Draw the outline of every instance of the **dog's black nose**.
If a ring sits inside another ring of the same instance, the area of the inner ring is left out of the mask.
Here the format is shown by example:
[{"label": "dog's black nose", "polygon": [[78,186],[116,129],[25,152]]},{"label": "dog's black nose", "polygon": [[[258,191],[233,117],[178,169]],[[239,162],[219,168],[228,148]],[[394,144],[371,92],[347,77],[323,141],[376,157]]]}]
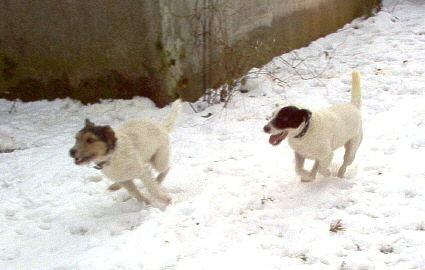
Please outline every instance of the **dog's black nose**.
[{"label": "dog's black nose", "polygon": [[271,127],[267,125],[265,126],[264,127],[264,132],[269,133],[271,131]]},{"label": "dog's black nose", "polygon": [[75,157],[76,151],[73,147],[72,150],[71,148],[69,153],[71,157]]}]

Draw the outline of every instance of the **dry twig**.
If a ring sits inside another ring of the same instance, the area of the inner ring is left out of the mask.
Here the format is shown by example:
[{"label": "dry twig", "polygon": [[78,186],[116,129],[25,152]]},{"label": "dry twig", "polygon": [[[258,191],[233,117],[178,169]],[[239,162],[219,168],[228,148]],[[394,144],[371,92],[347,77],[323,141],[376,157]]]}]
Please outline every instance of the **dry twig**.
[{"label": "dry twig", "polygon": [[330,223],[330,229],[328,229],[332,232],[336,232],[334,233],[341,231],[345,231],[345,227],[343,226],[342,221],[343,220],[339,219],[334,221]]}]

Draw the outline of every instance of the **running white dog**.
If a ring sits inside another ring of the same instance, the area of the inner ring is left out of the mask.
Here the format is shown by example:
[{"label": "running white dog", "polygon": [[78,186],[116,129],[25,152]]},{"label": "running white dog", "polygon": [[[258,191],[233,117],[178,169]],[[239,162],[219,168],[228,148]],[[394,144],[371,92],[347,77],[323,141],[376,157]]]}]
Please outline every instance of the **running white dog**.
[{"label": "running white dog", "polygon": [[[123,186],[133,196],[138,200],[150,204],[149,200],[139,192],[133,181],[137,178],[141,179],[150,194],[167,204],[171,202],[170,196],[160,190],[160,184],[166,176],[170,168],[169,165],[170,149],[169,134],[174,128],[176,122],[181,110],[181,101],[177,100],[172,104],[171,112],[167,119],[162,123],[152,121],[143,119],[131,120],[125,123],[114,130],[109,126],[97,126],[87,119],[85,123],[85,127],[77,133],[75,145],[71,148],[70,153],[77,165],[84,165],[94,161],[96,168],[101,169],[103,174],[115,182],[110,188],[110,190],[116,190]],[[153,168],[158,172],[158,176],[154,180],[153,173]]]},{"label": "running white dog", "polygon": [[[344,177],[347,167],[352,164],[363,137],[361,114],[361,98],[360,75],[358,71],[352,71],[352,78],[351,103],[343,103],[332,106],[328,108],[312,112],[305,109],[300,109],[295,106],[286,106],[277,110],[270,121],[264,128],[265,132],[271,134],[269,141],[271,145],[277,145],[288,135],[288,142],[295,153],[296,172],[301,177],[301,181],[313,181],[318,172],[325,176],[330,176],[329,166],[333,157],[333,151],[340,147],[344,146],[345,150],[344,161],[337,174],[340,178]],[[305,158],[315,160],[313,167],[310,172],[304,169]]]}]

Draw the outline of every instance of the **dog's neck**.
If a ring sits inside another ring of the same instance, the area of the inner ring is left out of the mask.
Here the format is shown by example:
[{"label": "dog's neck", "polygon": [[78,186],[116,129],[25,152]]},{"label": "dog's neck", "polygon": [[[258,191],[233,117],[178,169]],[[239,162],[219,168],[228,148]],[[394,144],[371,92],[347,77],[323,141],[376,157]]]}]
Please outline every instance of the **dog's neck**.
[{"label": "dog's neck", "polygon": [[115,151],[115,146],[114,149],[112,149],[108,150],[107,155],[103,158],[95,162],[95,164],[94,168],[100,170],[102,170],[104,167],[109,165],[112,158],[112,156]]},{"label": "dog's neck", "polygon": [[96,163],[95,164],[94,168],[100,170],[102,170],[105,166],[109,165],[109,159]]},{"label": "dog's neck", "polygon": [[296,138],[298,139],[301,138],[305,135],[308,130],[310,125],[310,121],[311,117],[309,117],[304,123],[304,127],[302,129],[298,134],[293,137]]},{"label": "dog's neck", "polygon": [[112,133],[113,137],[113,139],[108,143],[108,147],[104,157],[96,161],[95,164],[94,168],[100,170],[101,170],[106,166],[108,166],[114,153],[115,153],[117,146],[117,138],[116,138],[114,133]]}]

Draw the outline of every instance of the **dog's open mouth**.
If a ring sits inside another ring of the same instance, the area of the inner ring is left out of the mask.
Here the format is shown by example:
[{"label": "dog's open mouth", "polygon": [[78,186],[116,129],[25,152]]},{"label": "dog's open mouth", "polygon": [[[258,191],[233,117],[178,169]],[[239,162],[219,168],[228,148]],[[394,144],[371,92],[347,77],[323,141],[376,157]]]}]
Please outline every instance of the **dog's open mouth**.
[{"label": "dog's open mouth", "polygon": [[286,131],[284,131],[278,134],[272,135],[271,135],[269,139],[269,143],[275,146],[279,144],[285,139],[288,134],[288,132]]},{"label": "dog's open mouth", "polygon": [[74,160],[75,164],[80,165],[82,165],[89,162],[93,157],[93,155],[85,157],[75,157]]}]

